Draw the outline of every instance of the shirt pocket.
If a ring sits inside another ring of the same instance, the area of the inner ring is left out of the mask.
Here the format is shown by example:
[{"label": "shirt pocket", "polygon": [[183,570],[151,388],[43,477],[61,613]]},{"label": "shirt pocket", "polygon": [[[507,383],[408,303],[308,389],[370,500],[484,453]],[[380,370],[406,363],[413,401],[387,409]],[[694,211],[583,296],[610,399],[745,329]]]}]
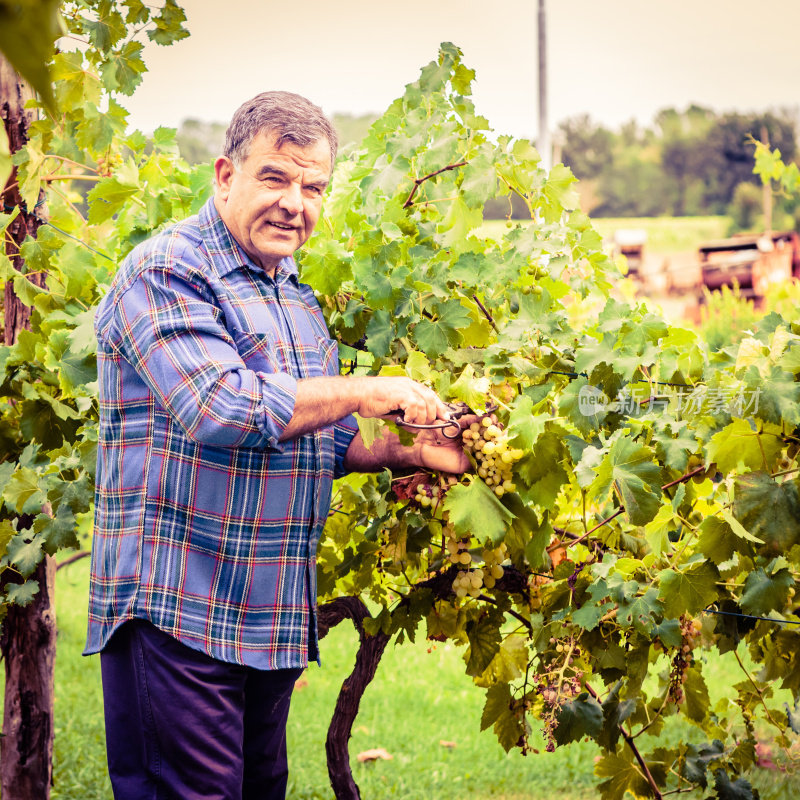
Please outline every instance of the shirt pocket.
[{"label": "shirt pocket", "polygon": [[284,371],[278,356],[276,340],[272,332],[247,332],[233,329],[230,333],[240,357],[248,369],[259,372],[272,373]]},{"label": "shirt pocket", "polygon": [[335,340],[325,337],[317,337],[318,341],[318,348],[320,357],[321,375],[334,376],[340,374],[338,355],[338,346]]},{"label": "shirt pocket", "polygon": [[298,349],[304,377],[315,377],[330,376],[339,374],[336,341],[315,334],[308,343]]}]

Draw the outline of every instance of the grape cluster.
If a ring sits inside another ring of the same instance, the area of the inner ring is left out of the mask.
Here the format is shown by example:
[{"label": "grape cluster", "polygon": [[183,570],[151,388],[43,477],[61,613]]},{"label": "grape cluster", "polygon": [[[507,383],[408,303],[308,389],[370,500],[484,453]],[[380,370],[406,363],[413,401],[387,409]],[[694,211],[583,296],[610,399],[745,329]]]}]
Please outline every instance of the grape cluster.
[{"label": "grape cluster", "polygon": [[486,588],[490,589],[494,588],[496,581],[503,577],[504,573],[504,569],[500,563],[506,559],[507,549],[505,543],[501,543],[497,548],[490,549],[486,549],[481,553],[485,564],[483,579],[483,584]]},{"label": "grape cluster", "polygon": [[446,536],[446,547],[450,561],[460,569],[452,584],[453,591],[460,600],[468,596],[475,598],[479,596],[483,587],[490,589],[494,588],[496,581],[503,577],[504,569],[500,563],[506,558],[507,547],[503,542],[497,548],[486,547],[481,553],[484,563],[484,568],[469,569],[474,557],[469,550],[470,537],[459,537],[452,526],[448,524],[443,529]]},{"label": "grape cluster", "polygon": [[453,582],[453,589],[457,597],[461,599],[468,595],[471,597],[476,598],[480,596],[484,575],[482,568],[481,569],[459,571]]},{"label": "grape cluster", "polygon": [[446,539],[446,547],[451,563],[458,565],[460,567],[468,567],[472,561],[472,556],[468,549],[469,545],[469,537],[459,537],[452,525],[448,523],[443,529]]},{"label": "grape cluster", "polygon": [[433,506],[436,507],[444,496],[449,488],[458,482],[457,476],[449,475],[437,479],[432,476],[428,476],[427,480],[422,480],[416,484],[413,500],[419,505],[424,508]]},{"label": "grape cluster", "polygon": [[107,157],[102,156],[102,155],[97,158],[97,171],[101,176],[108,177],[111,175],[114,168],[121,166],[123,160],[121,155],[118,153],[109,153]]},{"label": "grape cluster", "polygon": [[553,752],[556,746],[555,733],[558,726],[559,712],[564,705],[582,692],[584,672],[577,666],[576,661],[581,655],[581,649],[572,637],[561,641],[551,636],[550,643],[557,653],[542,671],[534,675],[533,679],[536,690],[542,699],[544,706],[541,716],[547,752]]},{"label": "grape cluster", "polygon": [[684,616],[681,620],[681,644],[672,660],[668,693],[669,700],[677,704],[683,703],[684,697],[683,685],[687,679],[688,671],[693,661],[692,651],[695,647],[702,626],[700,621],[696,619],[691,619]]},{"label": "grape cluster", "polygon": [[508,436],[499,423],[495,414],[481,418],[480,422],[473,422],[468,429],[463,430],[462,438],[464,445],[476,460],[478,474],[488,486],[493,488],[496,495],[500,497],[507,492],[513,492],[516,488],[512,478],[513,465],[525,455],[521,449],[509,447]]}]

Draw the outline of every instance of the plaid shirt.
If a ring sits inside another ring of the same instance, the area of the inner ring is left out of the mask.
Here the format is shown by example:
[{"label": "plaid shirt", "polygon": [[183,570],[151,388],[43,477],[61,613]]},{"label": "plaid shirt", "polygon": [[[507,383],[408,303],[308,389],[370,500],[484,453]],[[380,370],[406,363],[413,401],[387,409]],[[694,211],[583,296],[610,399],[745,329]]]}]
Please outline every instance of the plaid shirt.
[{"label": "plaid shirt", "polygon": [[315,609],[316,590],[315,549],[329,511],[332,479],[343,472],[343,457],[358,427],[352,417],[290,441],[277,441],[293,413],[297,378],[338,374],[338,353],[311,288],[299,282],[293,259],[281,260],[273,280],[243,253],[220,218],[211,200],[194,216],[136,247],[124,261],[96,316],[100,405],[100,426],[87,653],[99,652],[122,621],[142,617],[189,646],[224,661],[266,669],[306,666],[308,658],[318,658]]}]

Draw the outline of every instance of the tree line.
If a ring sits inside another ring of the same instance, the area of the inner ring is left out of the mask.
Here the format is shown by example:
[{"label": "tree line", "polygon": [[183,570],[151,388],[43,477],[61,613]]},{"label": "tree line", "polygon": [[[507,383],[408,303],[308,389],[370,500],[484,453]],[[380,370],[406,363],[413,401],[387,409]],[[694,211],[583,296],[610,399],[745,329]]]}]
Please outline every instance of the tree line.
[{"label": "tree line", "polygon": [[[556,138],[563,162],[571,168],[582,184],[582,205],[593,216],[730,215],[738,228],[752,227],[761,209],[761,184],[753,169],[755,140],[767,142],[791,162],[797,155],[797,116],[789,110],[759,113],[715,112],[708,108],[692,105],[682,111],[670,107],[659,112],[650,127],[642,127],[632,120],[615,131],[594,121],[586,114],[570,118],[559,125]],[[795,205],[787,200],[778,209],[785,215],[795,215]]]},{"label": "tree line", "polygon": [[[787,163],[797,159],[798,116],[796,109],[759,113],[717,112],[695,104],[682,111],[669,107],[659,112],[650,126],[640,126],[634,119],[613,130],[583,113],[560,122],[555,133],[555,161],[562,161],[577,176],[582,209],[593,217],[625,217],[730,215],[734,230],[758,228],[762,205],[761,181],[753,172],[754,140],[765,141],[779,150]],[[218,153],[224,140],[224,124],[187,119],[180,124],[177,140],[182,154],[191,164],[209,160]],[[367,135],[375,115],[333,114],[333,119],[343,147],[355,146]],[[517,197],[489,201],[483,214],[488,218],[526,218],[528,211]],[[774,220],[776,227],[796,227],[800,219],[800,208],[796,199],[777,197]]]}]

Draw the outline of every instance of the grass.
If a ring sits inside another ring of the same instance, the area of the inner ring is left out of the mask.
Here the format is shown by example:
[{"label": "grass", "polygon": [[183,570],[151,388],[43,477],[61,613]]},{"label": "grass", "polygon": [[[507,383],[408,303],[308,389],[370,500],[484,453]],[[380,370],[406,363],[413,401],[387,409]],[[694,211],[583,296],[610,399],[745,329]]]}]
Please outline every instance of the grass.
[{"label": "grass", "polygon": [[730,225],[730,219],[725,216],[705,216],[701,217],[609,218],[598,218],[592,220],[595,227],[605,240],[612,241],[615,230],[622,229],[643,229],[647,236],[645,247],[649,252],[661,255],[667,255],[683,252],[695,252],[701,243],[710,240],[724,238]]},{"label": "grass", "polygon": [[[506,755],[491,733],[478,731],[484,695],[464,676],[460,650],[442,643],[428,653],[428,643],[420,640],[416,645],[390,646],[383,658],[376,677],[365,694],[349,746],[354,775],[365,800],[425,800],[455,797],[465,800],[583,800],[597,797],[592,759],[599,753],[594,744],[580,742],[555,752],[523,757],[516,751]],[[88,558],[58,572],[56,598],[59,637],[56,664],[56,743],[53,800],[111,800],[112,794],[106,774],[99,657],[80,657],[85,631]],[[304,675],[307,685],[295,692],[288,728],[290,769],[289,800],[331,800],[323,743],[340,685],[352,667],[357,640],[351,624],[345,622],[333,629],[321,643],[323,667],[311,666]],[[742,677],[730,656],[710,659],[704,669],[714,702]],[[645,749],[682,738],[700,743],[706,737],[688,723],[669,724],[659,741],[642,742]],[[757,777],[761,790],[781,788],[788,798],[800,796],[800,783],[763,769]],[[361,764],[354,757],[369,748],[385,748],[394,759]],[[442,747],[441,740],[455,742],[455,748]]]},{"label": "grass", "polygon": [[[647,234],[646,250],[654,254],[667,255],[684,252],[696,252],[698,245],[703,242],[714,239],[724,238],[730,225],[729,217],[722,216],[706,216],[702,217],[607,218],[596,218],[592,220],[594,226],[607,242],[611,243],[615,231],[619,229],[643,229]],[[487,220],[481,227],[482,234],[495,237],[502,236],[506,229],[506,222],[502,220]]]}]

